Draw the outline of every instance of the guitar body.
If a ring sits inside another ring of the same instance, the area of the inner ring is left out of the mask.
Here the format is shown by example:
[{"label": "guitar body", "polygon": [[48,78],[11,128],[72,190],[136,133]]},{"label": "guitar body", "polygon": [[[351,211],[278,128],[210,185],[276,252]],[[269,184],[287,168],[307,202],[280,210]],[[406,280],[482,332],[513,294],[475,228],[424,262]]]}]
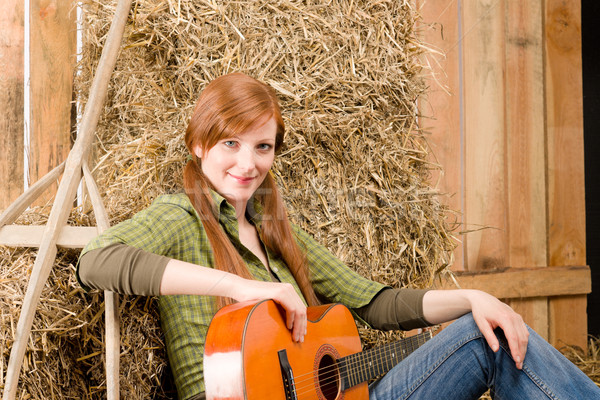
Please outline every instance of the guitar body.
[{"label": "guitar body", "polygon": [[[296,394],[298,400],[368,400],[368,389],[366,381],[342,391],[336,360],[344,356],[360,352],[362,347],[353,317],[347,308],[339,304],[314,307],[309,307],[307,332],[303,343],[293,343],[290,330],[286,327],[284,310],[273,301],[267,300],[256,303],[240,303],[223,308],[214,317],[207,334],[204,358],[204,369],[207,400],[235,400],[278,400],[293,399]],[[294,395],[289,396],[282,374],[281,353],[284,353],[292,372]]]}]

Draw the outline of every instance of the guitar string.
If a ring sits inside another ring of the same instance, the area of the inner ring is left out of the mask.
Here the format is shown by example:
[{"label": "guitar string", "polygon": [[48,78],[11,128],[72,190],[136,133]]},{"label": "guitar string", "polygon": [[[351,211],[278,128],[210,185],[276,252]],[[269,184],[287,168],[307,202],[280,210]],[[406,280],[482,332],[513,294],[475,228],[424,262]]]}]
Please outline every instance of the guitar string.
[{"label": "guitar string", "polygon": [[[407,356],[423,344],[430,339],[430,333],[427,332],[403,339],[399,342],[389,343],[383,346],[382,353],[379,354],[368,351],[361,353],[356,353],[355,361],[350,363],[346,364],[348,370],[353,370],[358,365],[364,365],[365,358],[371,358],[371,362],[383,359],[389,360],[391,354],[397,354],[400,346],[406,347],[409,351]],[[317,369],[307,373],[299,375],[295,378],[296,395],[303,395],[313,391],[315,380],[315,374],[331,373],[338,369],[340,365],[331,365],[320,369]],[[319,383],[324,386],[340,379],[337,375],[332,375]],[[388,370],[398,363],[400,361],[396,361]],[[297,380],[301,377],[307,377],[301,380]],[[362,382],[366,379],[356,383],[357,384]],[[400,360],[401,362],[404,358],[403,356]],[[305,385],[300,387],[299,384]],[[381,376],[381,373],[376,374]]]},{"label": "guitar string", "polygon": [[[372,361],[379,361],[384,358],[390,360],[390,355],[394,354],[394,358],[400,349],[398,347],[398,343],[392,343],[382,346],[380,352],[374,352],[367,351],[360,353],[356,353],[354,358],[356,361],[345,364],[350,371],[352,371],[356,365],[364,365],[364,359],[370,357]],[[424,339],[428,334],[422,334],[403,339],[400,343],[409,349],[409,354],[429,339]],[[295,378],[300,378],[308,375],[312,375],[316,372],[326,373],[329,370],[337,369],[338,365],[332,365],[327,367],[321,368],[302,375],[299,375]],[[309,377],[310,378],[302,380],[296,382],[302,382],[313,379]]]},{"label": "guitar string", "polygon": [[[410,346],[410,350],[409,354],[421,345],[425,343],[430,337],[429,333],[422,335],[417,335],[410,338],[406,338],[402,343],[409,343],[404,346],[406,347]],[[304,386],[300,388],[296,385],[296,396],[302,396],[306,394],[311,393],[316,390],[314,382],[314,375],[316,371],[313,370],[312,372],[304,375],[313,375],[312,379],[308,379],[312,382],[308,386]],[[384,346],[384,353],[390,352],[391,355],[396,350],[399,344],[395,343]],[[320,382],[320,386],[322,387],[326,385],[338,380],[338,376],[332,376],[330,379]],[[368,351],[363,358],[369,358],[369,353],[372,359],[377,354],[371,354]],[[363,376],[360,381],[353,384],[350,387],[367,380]],[[359,360],[353,365],[360,364],[364,364],[364,360]],[[322,368],[327,369],[336,368],[336,366]],[[336,385],[335,389],[338,390],[338,386]],[[348,364],[353,367],[352,363]],[[356,353],[360,355],[364,353]],[[306,378],[305,380],[301,382],[306,382]],[[376,374],[380,375],[381,373]]]},{"label": "guitar string", "polygon": [[[413,351],[428,340],[428,338],[426,339],[427,334],[418,334],[420,335],[411,336],[410,338],[406,338],[400,341],[405,347],[410,347],[411,352]],[[381,347],[381,353],[385,357],[388,351],[390,356],[393,350],[397,350],[398,342],[387,344]],[[357,359],[362,356],[363,359],[367,357],[371,354],[377,354],[378,352],[373,353],[368,350],[367,351],[353,354]],[[348,367],[352,368],[360,364],[364,364],[363,360],[358,360],[354,362],[346,364]],[[321,369],[321,372],[325,371],[329,368],[337,368],[337,366],[333,365]],[[314,370],[313,371],[302,375],[297,375],[297,378],[312,374]],[[425,339],[424,342],[420,340]],[[398,354],[398,351],[394,352]],[[380,356],[379,358],[384,358]]]},{"label": "guitar string", "polygon": [[[372,352],[357,353],[356,362],[347,364],[347,365],[351,371],[357,364],[364,364],[365,359],[370,359],[380,365],[382,364],[377,362],[385,358],[390,361],[389,355],[398,353],[399,347],[399,343],[392,343],[384,346],[381,352],[372,353]],[[409,352],[407,355],[411,353],[430,338],[430,333],[426,333],[407,338],[401,341]],[[309,385],[298,388],[297,384],[297,394],[304,394],[303,390],[307,388],[312,391],[314,387],[315,373],[322,372],[325,370],[336,369],[339,367],[334,365],[321,369],[322,371],[317,370],[303,375],[312,375],[312,378],[302,380],[297,382],[302,383],[310,381]],[[338,376],[333,375],[328,379],[320,382],[322,386],[326,385],[338,380]],[[376,372],[375,376],[379,376],[393,367],[393,366],[399,362],[393,362],[393,365],[388,366],[386,361],[385,371],[380,372],[374,371]],[[357,378],[361,380],[353,384],[350,387],[369,379],[364,376]],[[303,376],[302,374],[297,377]]]},{"label": "guitar string", "polygon": [[[296,395],[299,397],[313,392],[316,388],[314,376],[317,371],[314,370],[306,375],[312,375],[312,379],[305,379],[301,382],[311,381],[309,384],[299,388],[296,384]],[[411,339],[407,338],[403,343],[407,343],[405,347],[410,347],[410,353],[420,346],[420,339]],[[338,376],[333,376],[327,380],[319,382],[321,387],[325,386],[333,382],[338,380]],[[358,364],[364,364],[364,358],[368,358],[369,352],[356,354],[365,354],[365,356],[359,356],[356,358],[363,358],[363,360],[358,360],[355,362],[350,364],[352,367]],[[385,345],[383,351],[392,353],[397,346],[396,343]],[[360,381],[350,386],[351,387],[359,383],[366,381],[367,379],[360,378]],[[329,366],[331,367],[322,368],[321,370],[336,368],[336,366]],[[336,385],[336,390],[339,388]]]}]

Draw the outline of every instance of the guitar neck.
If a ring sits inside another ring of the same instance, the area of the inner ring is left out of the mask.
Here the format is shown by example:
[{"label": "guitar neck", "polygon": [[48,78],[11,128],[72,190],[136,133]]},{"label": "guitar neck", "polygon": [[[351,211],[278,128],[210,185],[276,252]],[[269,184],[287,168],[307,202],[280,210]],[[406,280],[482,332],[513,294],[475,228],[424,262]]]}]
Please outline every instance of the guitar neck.
[{"label": "guitar neck", "polygon": [[427,331],[422,333],[391,343],[341,358],[338,361],[342,384],[342,391],[363,382],[376,378],[386,373],[415,350],[432,337],[431,332]]}]

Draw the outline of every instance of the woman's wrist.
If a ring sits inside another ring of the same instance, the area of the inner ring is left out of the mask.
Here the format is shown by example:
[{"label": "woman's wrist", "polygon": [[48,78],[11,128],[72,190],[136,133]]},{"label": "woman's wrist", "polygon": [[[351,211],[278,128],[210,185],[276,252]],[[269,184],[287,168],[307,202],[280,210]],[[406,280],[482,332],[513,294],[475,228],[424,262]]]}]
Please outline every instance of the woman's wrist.
[{"label": "woman's wrist", "polygon": [[434,324],[446,322],[457,318],[471,311],[478,298],[484,293],[478,290],[468,289],[456,289],[454,290],[431,290],[424,294],[423,301],[423,313],[426,320],[430,323]]}]

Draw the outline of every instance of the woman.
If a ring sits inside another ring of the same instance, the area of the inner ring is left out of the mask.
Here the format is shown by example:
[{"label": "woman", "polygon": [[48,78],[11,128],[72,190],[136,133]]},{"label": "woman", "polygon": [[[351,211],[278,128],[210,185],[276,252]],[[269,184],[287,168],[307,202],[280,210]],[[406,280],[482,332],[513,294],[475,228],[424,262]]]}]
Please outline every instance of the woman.
[{"label": "woman", "polygon": [[290,223],[270,170],[276,153],[283,143],[284,127],[276,96],[270,87],[243,74],[229,74],[212,81],[200,96],[186,133],[185,142],[191,156],[184,172],[185,194],[161,196],[148,208],[109,230],[88,244],[82,253],[77,275],[85,287],[112,290],[123,294],[159,295],[159,309],[170,361],[180,399],[203,398],[202,359],[204,340],[211,318],[220,306],[236,301],[273,299],[285,309],[288,326],[295,341],[302,342],[306,333],[306,306],[326,302],[341,302],[371,325],[381,329],[410,329],[448,321],[463,316],[370,387],[371,399],[433,398],[443,393],[443,398],[474,399],[491,387],[498,398],[600,398],[598,388],[579,370],[526,326],[521,317],[506,305],[490,295],[474,290],[427,290],[393,289],[366,279],[353,272],[304,232]]}]

